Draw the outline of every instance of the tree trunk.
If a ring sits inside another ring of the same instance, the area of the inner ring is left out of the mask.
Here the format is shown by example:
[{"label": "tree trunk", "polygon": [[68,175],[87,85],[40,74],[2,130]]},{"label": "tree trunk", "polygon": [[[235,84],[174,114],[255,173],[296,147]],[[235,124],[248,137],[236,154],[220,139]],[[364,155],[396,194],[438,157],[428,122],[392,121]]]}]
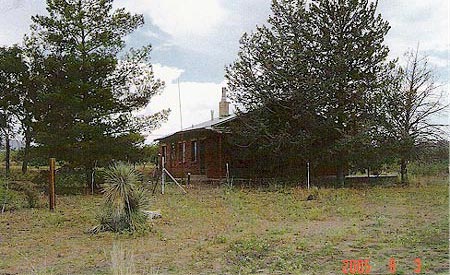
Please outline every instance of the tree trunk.
[{"label": "tree trunk", "polygon": [[5,173],[7,179],[10,175],[10,144],[9,131],[7,131],[5,137],[5,150],[6,148],[5,157]]},{"label": "tree trunk", "polygon": [[407,162],[403,157],[401,160],[400,174],[401,172],[401,182],[402,184],[406,184],[408,183],[407,170]]},{"label": "tree trunk", "polygon": [[22,173],[25,174],[27,173],[29,158],[29,150],[31,142],[31,140],[30,131],[28,127],[25,132],[25,143],[23,160],[22,165]]}]

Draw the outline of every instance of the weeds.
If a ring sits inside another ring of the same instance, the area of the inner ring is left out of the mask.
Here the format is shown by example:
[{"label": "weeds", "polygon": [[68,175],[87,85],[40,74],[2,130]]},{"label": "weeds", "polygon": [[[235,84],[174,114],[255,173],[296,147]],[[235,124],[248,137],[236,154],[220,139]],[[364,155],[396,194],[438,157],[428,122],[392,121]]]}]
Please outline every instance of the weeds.
[{"label": "weeds", "polygon": [[[104,200],[99,196],[59,196],[56,211],[52,214],[46,209],[24,209],[0,215],[0,269],[6,273],[19,274],[30,274],[29,265],[13,248],[28,252],[29,262],[35,263],[35,270],[44,270],[51,266],[55,274],[110,274],[114,270],[130,270],[137,274],[151,274],[156,271],[163,274],[340,274],[342,259],[370,258],[372,273],[385,274],[389,273],[387,266],[390,256],[398,259],[398,270],[410,275],[416,257],[422,258],[424,274],[448,274],[448,184],[430,184],[425,186],[389,187],[373,187],[364,189],[340,188],[321,188],[318,200],[306,201],[309,192],[305,189],[287,188],[281,192],[256,189],[235,188],[228,193],[215,187],[204,186],[190,189],[188,194],[180,196],[176,186],[168,185],[166,195],[152,197],[152,207],[159,209],[164,213],[163,219],[153,220],[152,230],[141,234],[117,234],[109,232],[93,235],[83,233],[98,222],[94,216],[103,208]],[[123,244],[117,246],[115,253],[112,243]],[[45,257],[48,263],[41,264]]]},{"label": "weeds", "polygon": [[13,182],[4,180],[0,180],[0,209],[1,213],[7,211],[11,211],[20,209],[25,208],[34,208],[39,207],[42,205],[40,201],[40,195],[31,182]]},{"label": "weeds", "polygon": [[111,263],[111,273],[114,275],[131,275],[136,274],[136,270],[135,266],[133,253],[123,248],[122,245],[118,245],[114,243],[110,253]]},{"label": "weeds", "polygon": [[254,272],[258,269],[263,266],[264,260],[269,252],[270,244],[266,241],[255,237],[251,237],[246,239],[237,241],[230,245],[230,253],[231,251],[230,261],[236,264],[240,267],[244,267],[245,269],[249,269],[249,271]]}]

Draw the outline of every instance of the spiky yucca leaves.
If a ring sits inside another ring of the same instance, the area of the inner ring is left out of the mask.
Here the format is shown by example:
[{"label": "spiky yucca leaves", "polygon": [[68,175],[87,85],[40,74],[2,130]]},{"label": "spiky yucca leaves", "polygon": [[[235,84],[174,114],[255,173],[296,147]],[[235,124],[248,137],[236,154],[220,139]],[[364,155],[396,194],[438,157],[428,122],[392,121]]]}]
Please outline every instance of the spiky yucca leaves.
[{"label": "spiky yucca leaves", "polygon": [[104,210],[98,217],[100,224],[92,229],[92,232],[107,231],[112,231],[116,232],[125,231],[134,231],[145,228],[146,222],[146,217],[141,210],[145,206],[149,203],[147,192],[140,186],[139,174],[133,167],[128,164],[119,162],[113,165],[105,171],[104,206]]},{"label": "spiky yucca leaves", "polygon": [[110,205],[118,215],[122,215],[124,211],[125,212],[129,212],[130,215],[132,210],[131,202],[129,202],[133,200],[133,193],[136,188],[136,186],[139,182],[139,178],[136,170],[132,166],[120,162],[115,164],[105,171],[105,180],[106,186],[104,189],[104,197],[106,204]]}]

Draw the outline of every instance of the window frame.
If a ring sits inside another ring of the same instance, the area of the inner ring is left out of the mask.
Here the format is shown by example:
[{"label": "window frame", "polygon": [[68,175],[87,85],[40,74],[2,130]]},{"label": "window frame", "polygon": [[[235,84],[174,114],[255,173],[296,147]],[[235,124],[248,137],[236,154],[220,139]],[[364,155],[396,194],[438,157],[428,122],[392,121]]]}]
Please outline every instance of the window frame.
[{"label": "window frame", "polygon": [[184,163],[185,161],[185,142],[181,141],[179,143],[178,141],[178,146],[177,146],[178,151],[177,158],[178,163]]},{"label": "window frame", "polygon": [[171,143],[170,146],[171,146],[170,149],[171,149],[170,152],[170,159],[172,164],[174,164],[176,159],[176,148],[175,143]]},{"label": "window frame", "polygon": [[192,162],[196,163],[198,160],[198,141],[196,140],[191,140],[191,162]]},{"label": "window frame", "polygon": [[182,143],[182,162],[185,163],[186,163],[186,143],[184,140]]}]

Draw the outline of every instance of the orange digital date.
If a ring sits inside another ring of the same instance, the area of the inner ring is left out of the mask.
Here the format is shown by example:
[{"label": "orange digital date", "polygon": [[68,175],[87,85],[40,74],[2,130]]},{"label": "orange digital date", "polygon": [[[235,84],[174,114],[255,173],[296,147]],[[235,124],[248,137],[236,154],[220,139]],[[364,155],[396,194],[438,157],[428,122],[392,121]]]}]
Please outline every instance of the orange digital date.
[{"label": "orange digital date", "polygon": [[[395,258],[390,258],[388,267],[389,269],[389,273],[391,274],[395,274],[396,272],[396,263]],[[420,258],[416,258],[414,261],[414,262],[416,265],[416,267],[413,272],[415,273],[413,274],[417,274],[421,273],[422,263]]]},{"label": "orange digital date", "polygon": [[368,259],[353,259],[349,260],[347,259],[342,261],[343,265],[342,266],[342,270],[343,274],[370,274],[371,268],[370,264]]}]

